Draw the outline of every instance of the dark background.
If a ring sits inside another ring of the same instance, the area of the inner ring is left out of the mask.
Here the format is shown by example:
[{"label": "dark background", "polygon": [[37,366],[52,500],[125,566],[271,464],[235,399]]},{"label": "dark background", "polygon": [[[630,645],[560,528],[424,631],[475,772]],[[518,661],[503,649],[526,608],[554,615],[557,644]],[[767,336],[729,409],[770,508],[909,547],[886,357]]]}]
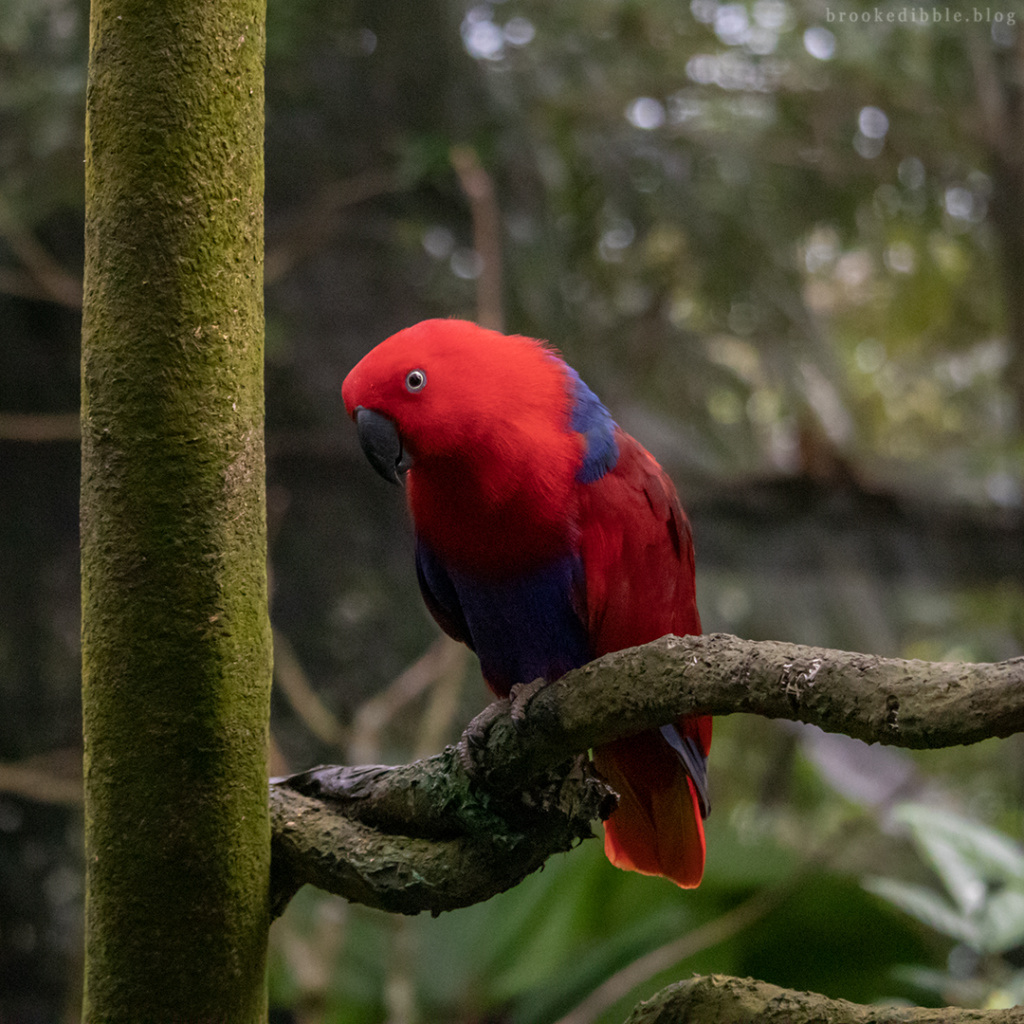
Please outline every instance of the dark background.
[{"label": "dark background", "polygon": [[[700,606],[706,629],[934,660],[999,660],[1024,653],[1024,214],[1024,158],[1017,153],[1024,58],[1019,7],[1007,2],[978,25],[908,21],[909,6],[877,5],[893,22],[838,20],[876,8],[795,0],[596,2],[397,0],[389,4],[311,1],[270,6],[267,75],[267,436],[271,571],[278,668],[274,706],[275,772],[343,760],[403,760],[452,740],[486,697],[474,664],[451,656],[418,661],[437,636],[417,594],[402,499],[365,465],[338,397],[347,368],[387,334],[427,316],[501,317],[508,330],[550,339],[674,477],[695,526]],[[393,920],[306,890],[273,930],[272,1002],[281,1021],[554,1021],[637,956],[691,934],[687,958],[667,973],[623,978],[604,1018],[618,1021],[643,994],[693,971],[733,972],[858,1000],[1013,1001],[1024,921],[1024,859],[1020,852],[1024,750],[1017,739],[913,756],[741,716],[716,725],[707,881],[693,894],[609,868],[595,842],[554,862],[511,894],[437,920]],[[81,852],[76,423],[82,251],[82,142],[88,11],[82,0],[6,0],[0,25],[0,1023],[75,1020],[80,981]],[[864,880],[878,876],[924,886],[933,899],[904,914],[899,891]],[[464,188],[465,163],[493,188],[493,201],[474,211]],[[496,308],[473,246],[502,257]],[[742,905],[751,913],[712,942],[699,929]],[[927,808],[914,829],[895,807],[906,798]],[[944,813],[965,816],[950,841]],[[487,214],[498,215],[498,237],[486,237]]]}]

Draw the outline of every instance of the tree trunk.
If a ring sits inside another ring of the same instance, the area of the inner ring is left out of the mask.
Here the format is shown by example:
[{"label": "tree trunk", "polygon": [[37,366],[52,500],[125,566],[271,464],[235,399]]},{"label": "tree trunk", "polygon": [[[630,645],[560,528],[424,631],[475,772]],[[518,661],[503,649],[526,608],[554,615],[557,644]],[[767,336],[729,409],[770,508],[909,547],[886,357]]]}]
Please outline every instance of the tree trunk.
[{"label": "tree trunk", "polygon": [[267,803],[267,752],[271,648],[266,585],[262,367],[263,121],[264,2],[256,0],[92,0],[86,154],[86,244],[82,384],[82,584],[87,884],[85,1020],[99,1022],[253,1022],[266,1019],[265,971],[270,843]]},{"label": "tree trunk", "polygon": [[990,222],[1000,249],[1005,306],[1008,359],[1005,378],[1016,413],[1016,431],[1024,433],[1024,283],[1020,271],[1024,255],[1024,95],[1021,76],[1024,71],[1024,36],[1017,34],[1012,45],[1000,52],[991,46],[985,36],[976,33],[968,37],[969,51],[973,66],[976,101],[972,131],[987,152],[992,184]]}]

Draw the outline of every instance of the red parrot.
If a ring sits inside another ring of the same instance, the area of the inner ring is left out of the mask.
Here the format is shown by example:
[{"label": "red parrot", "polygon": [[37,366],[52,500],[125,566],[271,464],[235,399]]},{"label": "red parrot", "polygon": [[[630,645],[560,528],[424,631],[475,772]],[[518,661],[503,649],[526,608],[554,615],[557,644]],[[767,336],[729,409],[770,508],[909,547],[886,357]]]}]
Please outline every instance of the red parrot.
[{"label": "red parrot", "polygon": [[[652,456],[616,424],[594,393],[551,347],[532,338],[505,335],[465,321],[436,319],[402,330],[372,349],[347,375],[341,393],[369,461],[387,480],[403,481],[416,535],[416,568],[423,599],[443,630],[476,652],[488,687],[498,696],[541,677],[549,682],[605,653],[649,642],[665,634],[700,634],[690,528],[672,483]],[[617,808],[605,824],[605,853],[617,867],[670,878],[682,887],[697,887],[703,874],[705,843],[702,819],[708,812],[706,762],[711,740],[711,717],[682,717],[675,724],[612,742],[593,751],[595,766],[621,797]]]}]

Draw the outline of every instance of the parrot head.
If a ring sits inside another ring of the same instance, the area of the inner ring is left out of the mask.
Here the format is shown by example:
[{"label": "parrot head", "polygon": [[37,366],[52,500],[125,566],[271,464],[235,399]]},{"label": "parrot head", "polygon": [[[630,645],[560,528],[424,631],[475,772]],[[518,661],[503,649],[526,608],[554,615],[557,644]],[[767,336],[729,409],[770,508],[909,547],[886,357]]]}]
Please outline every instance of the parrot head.
[{"label": "parrot head", "polygon": [[573,424],[574,393],[579,380],[555,351],[538,340],[502,334],[463,320],[427,320],[394,334],[372,349],[348,374],[341,390],[347,412],[356,424],[361,444],[372,466],[388,481],[403,482],[418,533],[454,561],[490,569],[505,557],[497,540],[514,527],[523,558],[566,548],[569,536],[576,475],[582,464],[587,442]]},{"label": "parrot head", "polygon": [[484,485],[494,489],[508,471],[541,455],[548,468],[572,475],[581,460],[580,439],[570,431],[571,393],[567,367],[552,350],[534,339],[503,335],[464,320],[428,320],[396,333],[370,351],[347,375],[341,391],[347,412],[355,421],[361,445],[372,466],[386,479],[399,483],[414,466],[458,465],[463,473],[481,469]]}]

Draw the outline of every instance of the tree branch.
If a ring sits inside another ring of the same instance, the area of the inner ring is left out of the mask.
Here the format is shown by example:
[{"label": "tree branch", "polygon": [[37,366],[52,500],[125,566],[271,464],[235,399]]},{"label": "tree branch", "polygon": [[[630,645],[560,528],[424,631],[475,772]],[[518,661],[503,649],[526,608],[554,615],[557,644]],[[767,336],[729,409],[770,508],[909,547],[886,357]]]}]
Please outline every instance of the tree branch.
[{"label": "tree branch", "polygon": [[732,1024],[791,1024],[796,1021],[834,1022],[838,1024],[978,1024],[1020,1024],[1024,1016],[1020,1008],[1001,1010],[982,1010],[947,1007],[941,1009],[857,1004],[812,993],[793,991],[749,978],[743,979],[718,975],[698,977],[669,986],[636,1007],[625,1024],[682,1024],[695,1021],[728,1021]]},{"label": "tree branch", "polygon": [[80,413],[24,413],[0,412],[0,440],[8,440],[32,442],[67,441],[78,441],[80,437]]},{"label": "tree branch", "polygon": [[0,792],[43,803],[73,807],[81,807],[83,800],[82,754],[81,748],[63,748],[27,758],[17,762],[0,762]]},{"label": "tree branch", "polygon": [[5,237],[10,248],[20,261],[26,273],[22,275],[5,270],[0,277],[0,290],[29,297],[52,301],[74,308],[82,308],[82,279],[66,271],[32,232],[19,223],[5,199],[0,195],[0,236]]},{"label": "tree branch", "polygon": [[471,146],[454,146],[450,152],[450,159],[470,206],[473,226],[474,248],[482,263],[481,272],[477,280],[477,321],[483,326],[499,331],[504,329],[501,214],[492,179],[482,165],[476,152]]},{"label": "tree branch", "polygon": [[[275,782],[271,788],[270,808],[273,833],[271,901],[272,915],[277,917],[300,886],[308,882],[350,900],[388,911],[411,914],[427,910],[434,914],[478,903],[512,887],[543,864],[552,853],[565,851],[592,834],[591,821],[611,811],[607,790],[583,770],[581,761],[552,774],[508,801],[475,791],[453,747],[442,754],[407,767],[323,768]],[[396,777],[409,778],[409,788],[394,782]]]},{"label": "tree branch", "polygon": [[547,686],[526,688],[513,705],[497,701],[471,724],[473,763],[468,772],[464,753],[448,747],[443,753],[402,767],[323,767],[278,782],[271,788],[278,880],[273,902],[280,911],[300,885],[307,881],[358,902],[407,913],[463,907],[516,884],[554,852],[564,850],[590,832],[589,820],[609,814],[615,803],[604,786],[571,758],[613,739],[664,724],[683,714],[725,715],[741,712],[805,722],[867,741],[917,748],[953,746],[1024,731],[1024,657],[993,664],[926,663],[775,642],[746,641],[726,634],[664,639],[606,656]]},{"label": "tree branch", "polygon": [[808,723],[862,740],[920,750],[974,743],[992,737],[1005,737],[1024,730],[1024,657],[988,664],[929,662],[889,658],[774,641],[748,641],[724,633],[681,638],[668,636],[644,646],[613,653],[569,674],[539,693],[529,706],[529,734],[539,725],[556,730],[549,741],[564,743],[563,749],[578,750],[585,735],[589,746],[672,720],[678,714],[726,715],[741,712]]},{"label": "tree branch", "polygon": [[339,215],[344,209],[388,193],[398,191],[403,187],[399,176],[391,169],[372,169],[329,183],[306,205],[274,225],[269,233],[264,269],[264,280],[267,285],[275,283],[287,275],[299,261],[320,250],[336,229]]},{"label": "tree branch", "polygon": [[273,629],[274,657],[274,681],[292,709],[309,732],[319,741],[341,753],[348,739],[347,731],[323,702],[310,682],[294,649],[285,634],[278,629]]}]

